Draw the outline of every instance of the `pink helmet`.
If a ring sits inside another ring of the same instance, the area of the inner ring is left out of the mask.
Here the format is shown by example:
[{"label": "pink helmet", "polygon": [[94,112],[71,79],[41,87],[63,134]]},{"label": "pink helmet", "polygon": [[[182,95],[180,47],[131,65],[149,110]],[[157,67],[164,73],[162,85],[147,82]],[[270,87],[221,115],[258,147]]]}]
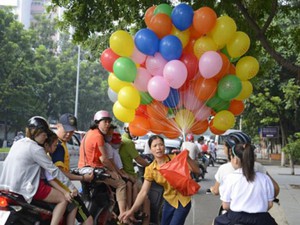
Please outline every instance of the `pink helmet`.
[{"label": "pink helmet", "polygon": [[194,141],[194,138],[193,134],[190,133],[186,135],[186,141]]},{"label": "pink helmet", "polygon": [[94,121],[100,121],[106,119],[111,121],[112,119],[108,111],[101,110],[97,112],[96,113],[94,116]]}]

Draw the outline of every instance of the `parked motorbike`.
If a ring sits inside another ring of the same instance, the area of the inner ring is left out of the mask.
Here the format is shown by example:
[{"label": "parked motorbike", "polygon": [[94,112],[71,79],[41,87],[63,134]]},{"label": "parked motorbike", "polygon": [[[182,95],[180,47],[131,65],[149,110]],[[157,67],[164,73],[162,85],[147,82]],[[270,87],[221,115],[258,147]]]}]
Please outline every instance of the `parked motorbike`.
[{"label": "parked motorbike", "polygon": [[115,194],[109,186],[104,183],[99,182],[111,177],[107,172],[106,174],[106,168],[102,167],[103,168],[82,167],[84,168],[78,168],[71,170],[71,173],[78,175],[88,174],[92,172],[94,173],[94,180],[90,183],[82,182],[82,190],[81,194],[84,202],[87,208],[92,216],[94,221],[94,225],[112,225],[117,224],[117,219],[116,217],[118,208],[116,204],[115,198]]},{"label": "parked motorbike", "polygon": [[12,224],[17,225],[36,225],[41,224],[46,225],[50,224],[52,216],[52,209],[53,211],[52,205],[41,201],[34,201],[30,204],[26,202],[22,195],[16,193],[3,190],[0,190],[0,224],[8,225]]}]

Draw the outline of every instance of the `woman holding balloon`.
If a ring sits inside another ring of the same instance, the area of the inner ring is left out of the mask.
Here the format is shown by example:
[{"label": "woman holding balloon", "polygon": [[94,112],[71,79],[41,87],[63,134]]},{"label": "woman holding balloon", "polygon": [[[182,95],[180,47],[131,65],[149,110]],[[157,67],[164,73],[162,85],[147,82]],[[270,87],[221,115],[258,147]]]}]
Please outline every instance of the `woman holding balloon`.
[{"label": "woman holding balloon", "polygon": [[[165,149],[164,140],[161,136],[157,135],[153,135],[148,139],[148,144],[152,153],[154,157],[154,161],[146,168],[144,176],[144,182],[142,188],[139,193],[132,207],[127,212],[121,213],[119,217],[120,221],[133,219],[134,214],[140,207],[144,201],[151,187],[152,180],[164,187],[164,192],[163,196],[165,200],[163,208],[163,213],[161,221],[161,225],[184,225],[187,216],[190,210],[191,206],[191,197],[183,195],[172,187],[168,181],[162,176],[158,169],[167,162],[171,161],[175,157],[172,155],[165,155]],[[187,162],[193,173],[200,174],[199,168],[189,156],[187,156]]]}]

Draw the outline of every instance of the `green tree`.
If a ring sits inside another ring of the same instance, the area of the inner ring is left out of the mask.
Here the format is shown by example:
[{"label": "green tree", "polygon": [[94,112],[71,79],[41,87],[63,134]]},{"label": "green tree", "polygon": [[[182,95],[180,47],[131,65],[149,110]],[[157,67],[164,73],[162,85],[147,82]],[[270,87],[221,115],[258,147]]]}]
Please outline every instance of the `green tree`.
[{"label": "green tree", "polygon": [[283,149],[283,151],[289,155],[291,167],[291,174],[294,175],[295,175],[295,164],[300,158],[300,133],[295,133],[294,135],[289,137],[289,142]]},{"label": "green tree", "polygon": [[31,41],[33,36],[31,31],[27,31],[23,29],[23,25],[15,20],[14,15],[8,10],[0,9],[0,81],[1,79],[0,86],[0,117],[4,124],[4,134],[5,132],[4,140],[7,140],[7,133],[12,126],[17,130],[22,130],[26,122],[23,118],[27,118],[35,112],[39,112],[39,101],[35,99],[36,91],[34,87],[35,79],[32,75],[33,70],[32,65],[34,62],[34,52],[32,48]]}]

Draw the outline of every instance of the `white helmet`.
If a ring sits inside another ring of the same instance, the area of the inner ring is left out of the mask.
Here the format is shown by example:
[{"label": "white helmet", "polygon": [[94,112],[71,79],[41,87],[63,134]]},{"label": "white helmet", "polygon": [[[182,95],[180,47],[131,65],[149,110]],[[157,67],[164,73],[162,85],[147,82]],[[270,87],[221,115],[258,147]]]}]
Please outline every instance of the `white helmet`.
[{"label": "white helmet", "polygon": [[112,117],[110,116],[109,112],[104,110],[101,110],[97,112],[96,113],[94,116],[94,121],[97,122],[95,121],[100,122],[101,120],[105,120],[104,119],[112,121]]}]

